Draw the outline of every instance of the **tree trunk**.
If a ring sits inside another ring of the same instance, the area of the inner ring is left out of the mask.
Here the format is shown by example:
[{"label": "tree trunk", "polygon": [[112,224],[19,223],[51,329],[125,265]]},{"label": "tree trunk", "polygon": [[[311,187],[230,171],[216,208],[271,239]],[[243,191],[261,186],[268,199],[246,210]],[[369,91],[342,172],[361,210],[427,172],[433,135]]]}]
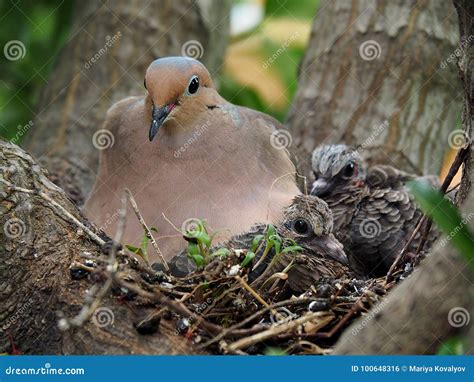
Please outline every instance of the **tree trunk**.
[{"label": "tree trunk", "polygon": [[[335,354],[422,354],[435,352],[444,340],[453,335],[464,336],[467,340],[466,354],[474,354],[474,341],[472,335],[474,331],[474,274],[471,267],[456,252],[451,245],[435,247],[431,254],[409,279],[402,283],[393,290],[388,298],[377,306],[366,316],[353,323],[342,336],[335,349]],[[457,199],[460,203],[466,200],[463,209],[465,218],[474,233],[474,194],[472,190],[472,181],[474,177],[472,146],[474,115],[474,85],[473,81],[474,55],[474,3],[469,0],[455,0],[454,4],[458,13],[461,39],[459,55],[459,71],[462,84],[464,98],[463,121],[464,129],[470,143],[470,149],[463,168],[463,176]]]},{"label": "tree trunk", "polygon": [[92,145],[93,134],[101,127],[107,110],[114,102],[131,95],[138,95],[144,92],[143,81],[146,68],[156,58],[172,55],[186,55],[203,60],[212,74],[219,70],[227,43],[230,1],[189,0],[185,1],[162,0],[158,1],[126,0],[100,2],[84,0],[78,2],[73,30],[70,41],[63,48],[39,103],[38,113],[32,130],[26,139],[26,146],[50,172],[52,179],[65,190],[72,199],[81,205],[92,186],[98,166],[99,150]]},{"label": "tree trunk", "polygon": [[364,153],[372,162],[390,163],[415,173],[439,173],[447,146],[449,132],[455,128],[456,119],[461,109],[461,98],[458,91],[459,83],[451,55],[459,42],[455,10],[450,2],[418,0],[372,1],[366,0],[330,1],[322,0],[316,15],[309,44],[299,74],[298,90],[286,123],[296,144],[310,152],[321,143],[344,143],[365,148]]},{"label": "tree trunk", "polygon": [[[71,223],[68,213],[81,222],[85,222],[77,208],[69,201],[64,192],[47,179],[43,171],[30,156],[16,146],[0,140],[0,256],[0,353],[65,354],[158,354],[196,353],[187,339],[176,335],[174,325],[163,319],[159,325],[159,335],[141,336],[132,324],[157,311],[156,307],[141,303],[137,298],[130,300],[122,295],[114,296],[111,292],[105,293],[98,306],[92,313],[92,320],[85,320],[83,326],[73,327],[64,331],[60,330],[60,318],[72,319],[87,302],[86,293],[104,286],[108,279],[99,273],[79,280],[72,277],[73,273],[81,274],[77,264],[85,264],[86,256],[99,266],[107,258],[98,244],[88,238],[84,230]],[[121,259],[118,271],[127,273],[132,280],[139,277],[133,266],[137,264],[130,259]],[[67,326],[63,320],[63,330]]]}]

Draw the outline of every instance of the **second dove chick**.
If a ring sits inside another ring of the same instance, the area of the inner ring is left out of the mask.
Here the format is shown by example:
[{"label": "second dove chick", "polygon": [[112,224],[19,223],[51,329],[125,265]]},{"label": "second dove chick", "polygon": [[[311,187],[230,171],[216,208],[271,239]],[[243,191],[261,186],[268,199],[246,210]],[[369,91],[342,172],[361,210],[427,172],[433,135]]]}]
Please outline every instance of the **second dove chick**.
[{"label": "second dove chick", "polygon": [[[299,193],[295,178],[295,168],[286,149],[274,144],[271,134],[282,127],[279,122],[265,114],[229,103],[220,96],[214,86],[209,72],[200,61],[185,57],[167,57],[156,60],[148,67],[145,77],[146,95],[126,98],[109,109],[103,129],[113,137],[113,145],[101,151],[99,170],[95,184],[84,209],[87,216],[110,235],[116,231],[117,213],[124,188],[130,189],[147,224],[158,229],[156,238],[163,253],[168,260],[184,248],[183,240],[172,225],[180,227],[190,218],[205,219],[212,230],[221,232],[218,241],[222,241],[249,228],[256,222],[276,222],[282,215],[283,208]],[[130,209],[127,215],[123,243],[138,245],[143,235],[142,227]]]},{"label": "second dove chick", "polygon": [[[312,167],[315,178],[311,193],[325,200],[331,209],[334,217],[334,233],[343,244],[353,270],[360,274],[368,276],[384,276],[412,233],[422,214],[408,190],[405,183],[418,177],[386,165],[379,165],[368,168],[357,150],[352,149],[345,145],[326,145],[316,148],[312,155]],[[415,251],[421,238],[417,237],[413,242],[409,250]],[[422,177],[433,184],[438,184],[437,177]],[[437,234],[433,229],[428,242],[436,240]]]},{"label": "second dove chick", "polygon": [[[283,218],[275,225],[276,233],[283,239],[282,246],[289,245],[293,241],[304,249],[302,251],[283,253],[276,255],[274,249],[260,262],[265,245],[264,241],[259,247],[254,262],[254,267],[249,276],[249,282],[255,281],[261,276],[265,278],[288,267],[288,285],[293,292],[305,292],[312,285],[325,278],[334,278],[344,275],[348,270],[346,266],[348,262],[341,243],[332,234],[333,225],[332,214],[326,203],[319,198],[309,195],[300,195],[295,197],[290,205],[284,211]],[[222,247],[235,250],[249,250],[252,246],[252,242],[257,235],[264,235],[268,228],[267,224],[257,224],[244,233],[233,237],[222,245]],[[178,276],[184,276],[197,268],[188,258],[185,250],[170,261],[170,267],[173,273]]]}]

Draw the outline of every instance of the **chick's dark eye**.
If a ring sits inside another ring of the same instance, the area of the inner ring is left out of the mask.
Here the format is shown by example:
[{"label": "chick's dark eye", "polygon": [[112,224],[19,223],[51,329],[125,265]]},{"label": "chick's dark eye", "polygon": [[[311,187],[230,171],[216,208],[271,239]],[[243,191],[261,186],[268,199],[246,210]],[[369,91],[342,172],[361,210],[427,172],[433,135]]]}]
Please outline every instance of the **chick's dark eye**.
[{"label": "chick's dark eye", "polygon": [[347,164],[343,170],[343,177],[345,178],[349,178],[353,176],[354,174],[355,168],[355,164],[352,162],[351,162]]},{"label": "chick's dark eye", "polygon": [[190,94],[194,94],[198,91],[199,87],[199,79],[197,76],[193,76],[189,83],[188,88],[188,93]]},{"label": "chick's dark eye", "polygon": [[306,220],[302,219],[298,219],[294,221],[293,227],[294,229],[298,234],[305,235],[309,233],[310,229],[309,223]]}]

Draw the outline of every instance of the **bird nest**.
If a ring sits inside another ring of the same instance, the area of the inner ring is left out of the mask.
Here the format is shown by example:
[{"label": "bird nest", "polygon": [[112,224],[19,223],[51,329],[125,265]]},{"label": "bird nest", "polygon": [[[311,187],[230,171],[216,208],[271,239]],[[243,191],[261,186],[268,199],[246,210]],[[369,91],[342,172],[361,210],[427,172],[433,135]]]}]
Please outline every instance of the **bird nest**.
[{"label": "bird nest", "polygon": [[[295,295],[290,291],[284,274],[271,275],[256,289],[248,281],[250,267],[241,267],[245,254],[241,251],[234,251],[223,259],[217,258],[204,267],[185,277],[177,278],[145,266],[134,257],[120,250],[117,255],[115,271],[105,259],[101,267],[99,259],[91,260],[86,268],[99,270],[113,279],[113,293],[137,309],[147,307],[145,318],[133,324],[137,331],[144,335],[158,335],[160,324],[163,319],[176,328],[176,335],[186,337],[198,350],[216,354],[271,354],[275,352],[285,354],[329,354],[337,339],[345,328],[356,318],[367,313],[403,275],[404,271],[396,271],[392,282],[387,283],[385,278],[362,280],[347,275],[336,279],[324,278],[301,294]],[[76,269],[72,266],[71,273],[77,278],[85,276],[83,267]]]}]

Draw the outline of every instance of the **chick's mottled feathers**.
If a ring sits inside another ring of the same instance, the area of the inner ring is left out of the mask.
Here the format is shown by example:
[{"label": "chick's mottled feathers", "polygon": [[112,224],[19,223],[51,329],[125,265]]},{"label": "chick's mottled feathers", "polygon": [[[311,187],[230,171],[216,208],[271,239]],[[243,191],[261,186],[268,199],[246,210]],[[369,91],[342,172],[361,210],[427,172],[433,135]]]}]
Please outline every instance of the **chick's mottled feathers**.
[{"label": "chick's mottled feathers", "polygon": [[[336,237],[343,243],[353,269],[360,274],[379,276],[385,274],[408,239],[422,215],[415,203],[406,186],[406,182],[420,178],[390,166],[380,165],[368,168],[358,152],[344,145],[326,145],[318,148],[313,152],[312,163],[315,179],[311,193],[325,199],[333,213],[335,225],[334,229]],[[408,250],[415,251],[421,238],[417,237]],[[433,185],[438,183],[436,177],[422,177]],[[436,233],[432,233],[429,242],[435,241]]]}]

